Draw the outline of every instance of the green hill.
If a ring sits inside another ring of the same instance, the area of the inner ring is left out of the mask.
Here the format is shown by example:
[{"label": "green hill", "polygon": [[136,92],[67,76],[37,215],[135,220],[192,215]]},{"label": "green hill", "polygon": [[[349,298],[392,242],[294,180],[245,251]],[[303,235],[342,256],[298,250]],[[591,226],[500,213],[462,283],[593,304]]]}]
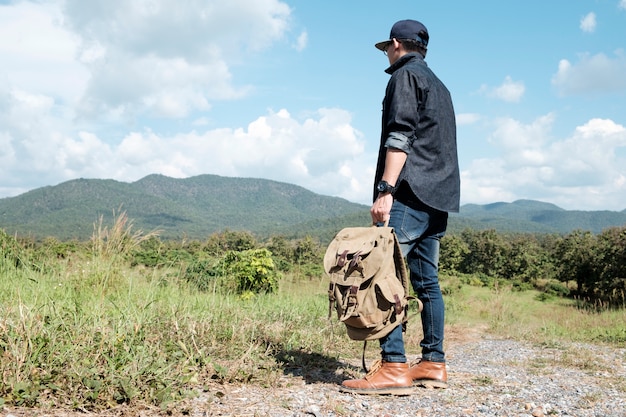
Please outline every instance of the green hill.
[{"label": "green hill", "polygon": [[567,211],[553,204],[530,200],[520,200],[510,203],[499,202],[486,205],[477,205],[469,204],[462,207],[460,213],[452,216],[458,226],[464,223],[475,229],[495,229],[501,231],[539,233],[566,233],[576,230],[586,230],[598,233],[609,227],[626,225],[626,210],[621,212],[609,211]]},{"label": "green hill", "polygon": [[40,188],[15,197],[0,199],[0,227],[9,233],[41,238],[51,236],[61,239],[88,239],[100,217],[110,224],[114,212],[126,211],[135,228],[145,231],[159,230],[162,238],[180,238],[185,237],[202,239],[215,232],[225,230],[244,230],[260,235],[274,234],[278,231],[294,238],[302,234],[299,224],[304,224],[308,230],[316,230],[315,236],[331,236],[343,217],[368,222],[368,207],[338,198],[319,195],[297,186],[263,179],[221,177],[213,175],[205,175],[182,179],[176,179],[158,175],[151,175],[133,183],[125,183],[112,180],[77,179],[54,186]]},{"label": "green hill", "polygon": [[[95,179],[78,179],[33,190],[15,197],[0,199],[0,227],[8,233],[36,238],[53,237],[62,240],[74,239],[85,240],[92,236],[94,227],[101,217],[109,225],[114,214],[124,210],[133,221],[134,229],[149,232],[158,229],[163,238],[181,238],[204,239],[212,233],[227,230],[248,231],[263,237],[279,233],[291,239],[308,235],[327,241],[343,226],[364,226],[370,223],[369,206],[350,202],[344,199],[316,194],[298,186],[264,179],[223,177],[214,175],[204,175],[183,179],[176,179],[158,175],[151,175],[132,183]],[[626,212],[596,211],[568,211],[551,204],[528,200],[520,200],[512,203],[496,203],[485,205],[463,205],[460,213],[451,215],[449,230],[453,233],[466,229],[493,229],[504,232],[555,233],[566,233],[576,229],[588,230],[597,233],[608,227],[626,225]]]}]

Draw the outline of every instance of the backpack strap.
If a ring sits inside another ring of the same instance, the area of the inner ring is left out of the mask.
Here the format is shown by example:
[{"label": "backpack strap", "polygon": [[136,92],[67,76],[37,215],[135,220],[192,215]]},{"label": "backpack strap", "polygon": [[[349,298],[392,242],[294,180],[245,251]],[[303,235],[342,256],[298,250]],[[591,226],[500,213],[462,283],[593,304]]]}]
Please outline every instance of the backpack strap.
[{"label": "backpack strap", "polygon": [[335,284],[332,280],[329,284],[328,293],[329,304],[328,311],[328,319],[331,319],[332,315],[332,307],[336,300],[336,298],[334,294],[335,288]]},{"label": "backpack strap", "polygon": [[[361,264],[361,252],[359,249],[353,256],[349,263],[344,275],[347,279],[353,271],[358,271],[364,279],[363,268]],[[344,316],[350,316],[354,310],[358,307],[357,293],[359,289],[359,286],[353,283],[350,287],[348,294],[345,301],[347,304],[349,314],[344,314]],[[332,318],[332,305],[336,302],[335,291],[335,286],[336,284],[333,278],[331,277],[328,290],[329,307],[328,312],[328,318]],[[335,267],[340,269],[344,267],[347,261],[349,251],[347,249],[337,256]],[[351,279],[354,283],[354,278]]]},{"label": "backpack strap", "polygon": [[364,371],[366,374],[369,373],[369,370],[367,369],[365,357],[367,342],[367,340],[364,341],[364,342],[362,354],[362,367]]},{"label": "backpack strap", "polygon": [[337,256],[337,260],[336,265],[337,266],[341,268],[344,266],[347,259],[348,250],[344,250],[344,252]]},{"label": "backpack strap", "polygon": [[347,318],[352,316],[357,309],[359,305],[358,301],[357,294],[359,290],[359,286],[355,285],[351,285],[348,291],[344,302],[345,304],[345,309],[344,313],[341,318],[342,319]]}]

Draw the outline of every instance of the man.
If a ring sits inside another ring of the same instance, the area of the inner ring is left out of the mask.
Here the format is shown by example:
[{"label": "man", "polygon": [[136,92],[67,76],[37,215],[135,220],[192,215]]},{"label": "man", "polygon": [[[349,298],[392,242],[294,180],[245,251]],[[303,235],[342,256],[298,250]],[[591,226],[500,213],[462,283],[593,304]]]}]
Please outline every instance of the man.
[{"label": "man", "polygon": [[447,388],[447,376],[443,346],[444,334],[444,305],[438,279],[439,243],[447,228],[448,212],[459,212],[460,180],[457,154],[455,114],[449,91],[424,62],[430,35],[425,26],[416,20],[403,20],[393,24],[389,39],[374,45],[388,56],[390,67],[385,70],[391,75],[383,102],[382,131],[375,181],[374,202],[371,208],[371,217],[375,224],[387,221],[394,228],[409,268],[412,287],[423,305],[421,318],[424,336],[421,342],[422,354],[420,362],[409,366],[406,360],[402,324],[380,340],[382,360],[362,379],[343,381],[341,391],[365,394],[407,394],[413,386]]}]

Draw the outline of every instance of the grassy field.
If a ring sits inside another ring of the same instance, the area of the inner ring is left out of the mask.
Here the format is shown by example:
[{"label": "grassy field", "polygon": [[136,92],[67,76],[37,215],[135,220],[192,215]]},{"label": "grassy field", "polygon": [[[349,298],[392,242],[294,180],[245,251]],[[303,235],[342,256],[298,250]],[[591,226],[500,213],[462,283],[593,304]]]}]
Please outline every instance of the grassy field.
[{"label": "grassy field", "polygon": [[[342,325],[328,318],[327,283],[324,277],[306,279],[294,274],[283,276],[277,293],[244,297],[220,293],[217,289],[201,292],[180,279],[182,271],[177,267],[161,268],[130,267],[120,243],[108,238],[95,245],[92,255],[47,260],[37,265],[19,268],[6,258],[0,258],[0,403],[30,407],[65,407],[80,410],[99,410],[120,404],[145,403],[161,405],[193,395],[206,381],[243,382],[272,386],[284,374],[286,367],[331,368],[340,360],[360,358],[362,344],[348,340]],[[476,329],[498,336],[549,344],[570,341],[623,345],[626,341],[626,310],[597,312],[577,308],[575,301],[557,298],[541,299],[535,291],[514,292],[506,287],[495,289],[466,285],[458,276],[442,276],[442,285],[445,291],[448,331],[455,333]],[[417,353],[419,319],[415,315],[408,335],[409,353]],[[375,356],[378,348],[372,343],[368,355]]]}]

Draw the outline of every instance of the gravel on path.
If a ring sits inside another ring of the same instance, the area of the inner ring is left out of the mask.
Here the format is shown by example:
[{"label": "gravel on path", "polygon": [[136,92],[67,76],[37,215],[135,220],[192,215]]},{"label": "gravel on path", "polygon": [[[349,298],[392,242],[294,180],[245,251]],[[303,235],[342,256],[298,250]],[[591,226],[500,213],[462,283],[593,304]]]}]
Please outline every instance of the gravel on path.
[{"label": "gravel on path", "polygon": [[193,417],[210,416],[292,416],[424,416],[466,417],[471,416],[508,416],[531,417],[554,416],[595,417],[626,417],[626,350],[594,345],[573,344],[548,347],[518,341],[482,338],[479,340],[448,348],[447,357],[449,388],[444,390],[417,388],[413,395],[401,397],[344,394],[339,392],[337,383],[307,383],[305,379],[290,379],[283,388],[262,388],[250,386],[220,386],[195,400]]},{"label": "gravel on path", "polygon": [[333,373],[293,369],[287,370],[278,387],[265,388],[256,384],[228,384],[208,383],[198,397],[165,410],[149,407],[120,408],[97,414],[83,413],[79,414],[48,410],[0,410],[0,417],[79,417],[131,417],[183,416],[196,417],[220,416],[243,417],[263,416],[280,417],[387,416],[440,417],[503,416],[528,417],[559,416],[586,417],[626,417],[626,349],[599,345],[560,343],[549,346],[520,341],[499,339],[483,335],[459,343],[451,343],[447,350],[449,388],[444,390],[416,388],[414,395],[400,397],[386,396],[368,396],[339,393],[338,386],[341,380],[359,376],[359,360],[355,359],[353,363],[341,363]]}]

